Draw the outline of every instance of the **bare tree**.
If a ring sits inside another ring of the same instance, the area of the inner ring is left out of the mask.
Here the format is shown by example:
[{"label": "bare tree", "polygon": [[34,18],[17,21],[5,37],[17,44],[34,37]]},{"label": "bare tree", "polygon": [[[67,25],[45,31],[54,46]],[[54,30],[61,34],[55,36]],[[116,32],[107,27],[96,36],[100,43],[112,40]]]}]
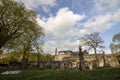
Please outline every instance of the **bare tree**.
[{"label": "bare tree", "polygon": [[97,48],[103,48],[103,46],[104,40],[100,37],[98,32],[93,32],[95,33],[88,34],[81,38],[82,40],[83,42],[84,40],[83,44],[87,46],[91,49],[93,49],[95,54],[97,54]]}]

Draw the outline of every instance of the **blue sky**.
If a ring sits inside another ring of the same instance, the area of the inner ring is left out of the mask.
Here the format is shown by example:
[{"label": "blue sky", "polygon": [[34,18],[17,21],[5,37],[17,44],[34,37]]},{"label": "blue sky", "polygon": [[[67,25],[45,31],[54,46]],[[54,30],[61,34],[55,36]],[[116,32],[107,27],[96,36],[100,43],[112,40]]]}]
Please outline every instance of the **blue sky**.
[{"label": "blue sky", "polygon": [[37,16],[37,20],[39,25],[44,28],[45,32],[45,41],[44,46],[43,48],[46,53],[54,53],[55,48],[58,48],[58,50],[70,50],[77,51],[78,49],[79,42],[79,38],[85,35],[86,34],[94,32],[100,32],[100,35],[105,41],[104,45],[106,45],[106,53],[108,53],[110,52],[108,48],[110,43],[111,43],[112,37],[115,34],[119,32],[120,32],[120,0],[19,0],[24,3],[27,8],[34,10],[38,13]]}]

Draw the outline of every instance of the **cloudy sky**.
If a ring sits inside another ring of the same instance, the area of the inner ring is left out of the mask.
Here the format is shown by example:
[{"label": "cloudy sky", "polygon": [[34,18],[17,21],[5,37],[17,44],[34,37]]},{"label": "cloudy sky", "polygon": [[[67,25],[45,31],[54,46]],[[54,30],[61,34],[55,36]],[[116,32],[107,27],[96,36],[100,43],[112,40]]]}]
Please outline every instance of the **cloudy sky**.
[{"label": "cloudy sky", "polygon": [[98,32],[102,33],[99,35],[105,40],[105,44],[107,48],[106,50],[107,50],[112,39],[112,36],[117,33],[120,32],[120,0],[19,0],[24,3],[26,7],[35,11],[38,13],[37,16],[37,20],[39,25],[43,27],[45,31],[45,38],[44,51],[47,53],[54,53],[55,48],[58,48],[58,50],[71,50],[75,51],[78,50],[79,38],[85,34],[94,32]]}]

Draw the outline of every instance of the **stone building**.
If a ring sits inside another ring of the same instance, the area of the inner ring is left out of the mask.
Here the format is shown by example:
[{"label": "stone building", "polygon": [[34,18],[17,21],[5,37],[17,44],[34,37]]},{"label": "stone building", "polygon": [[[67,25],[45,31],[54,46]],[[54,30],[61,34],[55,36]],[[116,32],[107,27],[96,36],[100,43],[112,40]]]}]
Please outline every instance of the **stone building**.
[{"label": "stone building", "polygon": [[63,59],[67,57],[71,57],[71,55],[72,51],[68,50],[69,51],[59,51],[58,54],[55,54],[55,61],[63,61]]},{"label": "stone building", "polygon": [[[84,60],[86,69],[92,69],[96,68],[95,64],[96,62],[96,58],[97,56],[97,66],[99,68],[104,67],[107,66],[105,67],[119,66],[120,62],[120,53],[114,54],[98,54],[95,56],[94,54],[88,54],[88,52],[87,51],[83,51],[84,53]],[[69,50],[67,51],[59,51],[58,54],[55,54],[55,61],[59,61],[57,62],[62,61],[64,64],[64,68],[69,69],[78,69],[79,67],[79,63],[80,63],[79,59],[78,52],[73,52]]]}]

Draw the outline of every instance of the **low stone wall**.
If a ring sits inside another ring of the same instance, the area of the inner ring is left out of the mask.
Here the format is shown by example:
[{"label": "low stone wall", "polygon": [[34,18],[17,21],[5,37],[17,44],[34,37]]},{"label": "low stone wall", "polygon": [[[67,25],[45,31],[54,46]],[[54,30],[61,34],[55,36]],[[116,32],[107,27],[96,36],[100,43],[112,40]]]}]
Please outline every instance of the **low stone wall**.
[{"label": "low stone wall", "polygon": [[[45,61],[41,61],[40,64],[39,68],[42,69],[55,69],[66,70],[75,69],[79,69],[79,62],[72,62],[58,61],[54,61],[50,62],[49,60],[49,62]],[[93,69],[94,65],[94,62],[85,62],[85,68],[89,70]]]},{"label": "low stone wall", "polygon": [[[72,61],[41,61],[40,64],[39,68],[42,69],[57,69],[64,70],[75,69],[79,69],[79,62],[78,61],[74,61],[70,60]],[[118,59],[114,56],[105,56],[105,60],[104,61],[103,57],[99,57],[98,60],[93,60],[91,61],[87,60],[89,61],[84,61],[85,65],[85,69],[88,70],[96,69],[97,68],[101,68],[107,66],[111,67],[116,66],[120,65],[119,64]]]}]

